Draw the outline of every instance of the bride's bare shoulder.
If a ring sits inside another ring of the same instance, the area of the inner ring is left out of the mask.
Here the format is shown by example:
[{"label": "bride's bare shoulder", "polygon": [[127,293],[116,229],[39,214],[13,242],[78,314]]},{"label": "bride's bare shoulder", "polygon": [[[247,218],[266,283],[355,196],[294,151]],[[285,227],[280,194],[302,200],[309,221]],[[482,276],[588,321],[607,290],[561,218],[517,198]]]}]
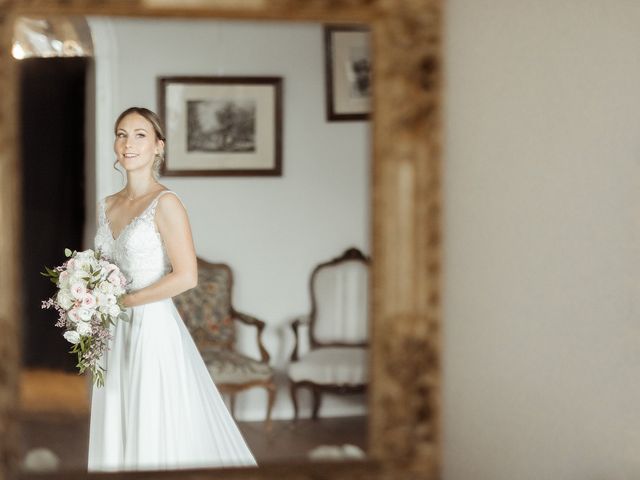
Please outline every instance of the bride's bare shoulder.
[{"label": "bride's bare shoulder", "polygon": [[174,191],[167,189],[162,191],[170,194],[163,194],[159,197],[158,202],[157,211],[161,212],[171,212],[176,213],[176,210],[185,210],[184,206],[182,202]]},{"label": "bride's bare shoulder", "polygon": [[106,209],[108,210],[113,204],[122,194],[124,190],[119,190],[121,191],[116,192],[113,194],[106,197],[105,197],[104,201]]}]

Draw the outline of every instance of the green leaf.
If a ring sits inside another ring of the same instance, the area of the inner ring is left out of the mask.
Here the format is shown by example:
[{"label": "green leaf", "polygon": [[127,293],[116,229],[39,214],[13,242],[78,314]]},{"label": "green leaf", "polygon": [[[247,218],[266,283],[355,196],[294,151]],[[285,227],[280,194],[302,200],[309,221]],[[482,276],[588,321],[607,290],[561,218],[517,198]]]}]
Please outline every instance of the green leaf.
[{"label": "green leaf", "polygon": [[66,257],[68,258],[72,256],[73,252],[68,248],[65,248],[64,252]]}]

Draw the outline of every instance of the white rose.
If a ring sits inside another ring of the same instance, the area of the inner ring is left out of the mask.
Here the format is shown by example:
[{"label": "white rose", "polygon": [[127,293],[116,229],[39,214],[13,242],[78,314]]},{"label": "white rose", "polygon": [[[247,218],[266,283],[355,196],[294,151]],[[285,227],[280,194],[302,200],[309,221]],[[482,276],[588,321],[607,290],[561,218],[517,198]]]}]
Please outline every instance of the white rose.
[{"label": "white rose", "polygon": [[81,270],[77,270],[77,271],[70,272],[69,280],[68,281],[69,285],[73,285],[79,283],[86,285],[87,281],[86,282],[87,274],[87,273]]},{"label": "white rose", "polygon": [[80,320],[85,321],[89,321],[93,315],[94,311],[95,310],[85,307],[80,307],[77,309],[77,313]]},{"label": "white rose", "polygon": [[64,290],[60,290],[57,295],[56,300],[57,302],[63,309],[68,310],[74,305],[74,301],[69,291]]},{"label": "white rose", "polygon": [[105,313],[108,314],[111,307],[112,306],[108,305],[104,304],[106,305],[101,305],[98,307],[98,311],[101,313]]},{"label": "white rose", "polygon": [[121,310],[119,306],[117,305],[111,305],[109,308],[109,315],[115,317],[117,317],[121,312]]},{"label": "white rose", "polygon": [[98,286],[98,290],[103,293],[106,294],[112,294],[114,290],[114,285],[107,281],[102,281]]},{"label": "white rose", "polygon": [[99,307],[104,307],[102,306],[108,305],[107,300],[107,295],[99,291],[96,291],[95,293],[96,305]]},{"label": "white rose", "polygon": [[84,258],[77,260],[77,264],[78,270],[80,270],[83,272],[88,273],[93,265],[93,264],[89,258]]},{"label": "white rose", "polygon": [[59,286],[62,288],[67,288],[69,284],[69,280],[70,276],[68,271],[61,271],[58,278]]},{"label": "white rose", "polygon": [[71,294],[75,299],[82,300],[86,293],[86,287],[84,282],[80,281],[75,281],[77,282],[72,283],[70,289]]},{"label": "white rose", "polygon": [[71,330],[64,333],[63,336],[66,340],[73,344],[77,344],[80,340],[80,335],[75,331]]},{"label": "white rose", "polygon": [[104,260],[100,260],[98,264],[100,275],[101,280],[106,280],[107,276],[109,275],[111,266],[108,262]]},{"label": "white rose", "polygon": [[74,257],[74,258],[78,260],[82,259],[83,260],[88,260],[95,259],[95,254],[93,250],[89,249],[79,252],[78,251]]},{"label": "white rose", "polygon": [[76,328],[77,333],[82,336],[89,335],[91,332],[91,328],[92,328],[89,322],[81,321],[77,323]]}]

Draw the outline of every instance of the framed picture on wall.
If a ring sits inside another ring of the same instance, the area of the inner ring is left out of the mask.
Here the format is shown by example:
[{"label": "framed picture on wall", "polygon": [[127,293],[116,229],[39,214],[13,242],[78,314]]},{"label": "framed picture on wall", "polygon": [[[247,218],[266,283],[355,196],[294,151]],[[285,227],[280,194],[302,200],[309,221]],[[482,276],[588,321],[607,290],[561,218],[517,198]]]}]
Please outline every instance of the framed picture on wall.
[{"label": "framed picture on wall", "polygon": [[325,25],[324,30],[327,121],[339,121],[362,120],[369,118],[371,93],[371,69],[370,34],[367,27],[338,25]]},{"label": "framed picture on wall", "polygon": [[162,172],[164,176],[282,176],[282,77],[235,77],[227,76],[205,77],[173,77],[158,77],[158,106],[166,137],[165,156]]}]

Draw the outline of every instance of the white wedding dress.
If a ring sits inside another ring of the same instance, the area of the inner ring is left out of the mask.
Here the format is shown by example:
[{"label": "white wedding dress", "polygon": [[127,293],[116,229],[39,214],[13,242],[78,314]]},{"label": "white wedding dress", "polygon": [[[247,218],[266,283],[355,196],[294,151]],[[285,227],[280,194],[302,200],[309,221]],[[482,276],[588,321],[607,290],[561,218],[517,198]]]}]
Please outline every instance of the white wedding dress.
[{"label": "white wedding dress", "polygon": [[[101,361],[106,369],[104,387],[93,387],[88,462],[88,471],[156,470],[161,469],[248,466],[257,465],[233,419],[229,413],[189,333],[171,299],[167,299],[131,308],[129,322],[119,321],[113,327],[110,348]],[[121,268],[134,291],[154,283],[170,271],[170,264],[154,219],[157,203],[162,194],[175,194],[167,190],[160,193],[142,214],[132,220],[115,240],[106,216],[104,199],[99,204],[99,223],[94,246]]]}]

